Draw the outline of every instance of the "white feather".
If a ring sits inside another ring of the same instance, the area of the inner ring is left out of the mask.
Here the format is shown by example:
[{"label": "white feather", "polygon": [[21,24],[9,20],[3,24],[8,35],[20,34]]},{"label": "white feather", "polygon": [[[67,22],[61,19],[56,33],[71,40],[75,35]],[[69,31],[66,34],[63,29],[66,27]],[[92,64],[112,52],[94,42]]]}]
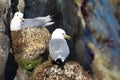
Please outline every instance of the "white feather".
[{"label": "white feather", "polygon": [[13,19],[11,21],[10,27],[11,31],[14,31],[26,28],[31,27],[43,27],[48,26],[54,24],[54,22],[52,22],[52,20],[50,16],[51,15],[49,15],[45,17],[38,17],[31,19],[25,19],[21,20],[23,17],[23,13],[19,12],[16,12],[14,15]]},{"label": "white feather", "polygon": [[68,56],[70,52],[68,45],[65,39],[64,38],[64,37],[66,34],[64,30],[59,28],[57,29],[52,33],[52,37],[49,43],[49,52],[51,57],[55,62],[59,57],[62,61],[63,63],[65,60]]}]

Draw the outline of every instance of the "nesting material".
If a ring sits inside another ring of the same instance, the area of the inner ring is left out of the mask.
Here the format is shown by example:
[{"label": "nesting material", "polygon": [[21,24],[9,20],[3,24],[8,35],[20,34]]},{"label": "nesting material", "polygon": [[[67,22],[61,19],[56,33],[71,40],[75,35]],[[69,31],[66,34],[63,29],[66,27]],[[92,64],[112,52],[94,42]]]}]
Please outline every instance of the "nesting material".
[{"label": "nesting material", "polygon": [[13,31],[11,32],[12,44],[14,53],[16,57],[24,58],[33,59],[37,58],[37,57],[45,52],[48,47],[48,43],[50,39],[50,34],[48,30],[44,27],[40,28],[28,28],[21,30],[17,31]]}]

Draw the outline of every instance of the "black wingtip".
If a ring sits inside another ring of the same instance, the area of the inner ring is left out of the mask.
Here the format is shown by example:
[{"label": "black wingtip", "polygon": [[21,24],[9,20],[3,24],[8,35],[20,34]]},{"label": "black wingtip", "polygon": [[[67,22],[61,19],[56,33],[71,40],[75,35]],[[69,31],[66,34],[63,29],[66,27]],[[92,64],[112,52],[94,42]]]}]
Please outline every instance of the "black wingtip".
[{"label": "black wingtip", "polygon": [[63,63],[61,59],[59,57],[56,61],[57,64],[62,64]]},{"label": "black wingtip", "polygon": [[62,61],[59,57],[56,61],[52,61],[53,64],[57,64],[58,66],[58,68],[64,69],[64,67],[65,63],[63,62]]}]

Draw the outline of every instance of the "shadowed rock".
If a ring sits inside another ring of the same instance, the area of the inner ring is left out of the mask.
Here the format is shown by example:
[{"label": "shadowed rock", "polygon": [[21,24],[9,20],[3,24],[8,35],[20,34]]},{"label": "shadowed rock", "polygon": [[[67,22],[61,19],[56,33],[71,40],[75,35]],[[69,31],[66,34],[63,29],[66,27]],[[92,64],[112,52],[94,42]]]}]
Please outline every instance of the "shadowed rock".
[{"label": "shadowed rock", "polygon": [[4,80],[5,79],[5,75],[3,74],[5,74],[6,62],[8,58],[9,48],[9,40],[7,34],[6,36],[4,32],[5,28],[5,25],[4,27],[3,22],[0,18],[0,80]]}]

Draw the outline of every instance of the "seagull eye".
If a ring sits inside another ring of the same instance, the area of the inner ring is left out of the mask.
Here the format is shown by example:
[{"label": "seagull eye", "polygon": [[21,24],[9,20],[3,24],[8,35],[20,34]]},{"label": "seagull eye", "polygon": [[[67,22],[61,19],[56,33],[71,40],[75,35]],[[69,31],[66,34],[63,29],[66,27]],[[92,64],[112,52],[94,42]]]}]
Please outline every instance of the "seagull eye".
[{"label": "seagull eye", "polygon": [[17,14],[17,16],[18,16],[18,15]]}]

